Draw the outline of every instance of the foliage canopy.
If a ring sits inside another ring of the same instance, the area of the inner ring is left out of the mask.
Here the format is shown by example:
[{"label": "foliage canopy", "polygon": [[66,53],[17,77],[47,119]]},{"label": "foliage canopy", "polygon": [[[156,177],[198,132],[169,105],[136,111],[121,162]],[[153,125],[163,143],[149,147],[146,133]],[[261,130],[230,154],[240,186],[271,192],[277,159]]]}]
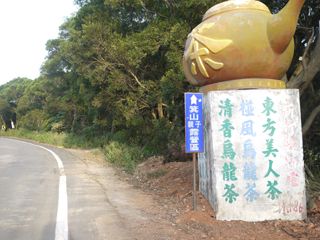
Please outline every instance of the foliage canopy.
[{"label": "foliage canopy", "polygon": [[[9,128],[8,121],[17,117],[18,126],[34,130],[62,131],[93,138],[102,135],[111,135],[120,142],[134,143],[153,152],[165,152],[171,146],[182,146],[184,131],[183,106],[183,92],[197,90],[186,83],[181,64],[185,40],[189,32],[199,23],[206,10],[222,0],[183,0],[179,1],[169,0],[164,1],[142,0],[74,0],[79,7],[78,13],[66,20],[60,28],[59,38],[49,40],[46,45],[48,56],[42,67],[41,76],[33,81],[26,79],[16,79],[0,87],[0,115]],[[289,77],[293,76],[300,63],[298,59],[302,56],[306,48],[316,42],[317,33],[309,44],[311,32],[319,32],[320,0],[308,0],[304,6],[296,35],[296,55],[289,72]],[[313,86],[315,94],[302,97],[302,104],[316,106],[320,104],[319,90],[320,86],[319,82],[320,74],[314,76]],[[287,2],[284,0],[263,0],[275,13]],[[303,120],[307,119],[312,109],[303,110]],[[307,137],[320,141],[313,132]],[[320,123],[316,120],[312,128],[317,128]]]}]

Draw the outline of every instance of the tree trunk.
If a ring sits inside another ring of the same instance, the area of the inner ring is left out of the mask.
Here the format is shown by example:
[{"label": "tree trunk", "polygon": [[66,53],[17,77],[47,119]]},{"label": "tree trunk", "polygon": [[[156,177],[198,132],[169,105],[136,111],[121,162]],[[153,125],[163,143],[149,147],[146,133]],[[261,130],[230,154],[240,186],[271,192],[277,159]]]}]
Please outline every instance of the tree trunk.
[{"label": "tree trunk", "polygon": [[162,98],[158,104],[158,107],[157,105],[159,119],[162,119],[164,116],[164,112]]},{"label": "tree trunk", "polygon": [[73,106],[73,117],[71,127],[71,132],[75,132],[75,127],[78,116],[77,107],[75,103]]}]

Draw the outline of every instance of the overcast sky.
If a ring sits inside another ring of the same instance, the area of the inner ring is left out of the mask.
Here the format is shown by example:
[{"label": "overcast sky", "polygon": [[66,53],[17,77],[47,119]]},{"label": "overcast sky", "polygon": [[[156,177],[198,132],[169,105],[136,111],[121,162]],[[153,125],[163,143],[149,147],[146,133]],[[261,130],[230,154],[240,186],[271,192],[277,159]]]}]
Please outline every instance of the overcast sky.
[{"label": "overcast sky", "polygon": [[31,79],[35,79],[39,76],[41,64],[43,63],[47,54],[45,47],[47,40],[56,38],[58,37],[59,27],[66,19],[76,12],[77,8],[73,3],[73,0],[2,0],[0,3],[0,85],[18,77],[26,77]]}]

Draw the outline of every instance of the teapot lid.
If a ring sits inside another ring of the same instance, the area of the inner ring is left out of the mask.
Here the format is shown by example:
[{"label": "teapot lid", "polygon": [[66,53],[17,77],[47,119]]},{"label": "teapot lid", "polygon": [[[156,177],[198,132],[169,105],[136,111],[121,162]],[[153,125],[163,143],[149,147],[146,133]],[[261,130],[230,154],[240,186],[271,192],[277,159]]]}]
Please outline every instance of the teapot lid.
[{"label": "teapot lid", "polygon": [[259,1],[251,0],[229,0],[216,5],[210,8],[205,14],[203,18],[203,21],[214,15],[216,15],[224,12],[236,10],[241,9],[249,9],[262,11],[270,13],[270,11],[266,5]]}]

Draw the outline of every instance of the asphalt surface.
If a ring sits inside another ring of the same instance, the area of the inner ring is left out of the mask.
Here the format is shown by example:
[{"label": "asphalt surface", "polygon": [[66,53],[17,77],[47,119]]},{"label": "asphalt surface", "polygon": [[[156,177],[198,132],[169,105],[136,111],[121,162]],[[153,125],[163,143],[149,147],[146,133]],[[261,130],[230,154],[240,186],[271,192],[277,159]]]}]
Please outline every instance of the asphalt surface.
[{"label": "asphalt surface", "polygon": [[57,210],[59,174],[57,163],[50,153],[44,150],[25,143],[10,139],[0,138],[0,239],[7,240],[22,239],[20,240],[35,239],[54,239],[55,235],[55,230]]},{"label": "asphalt surface", "polygon": [[[18,140],[0,137],[0,240],[125,240],[158,240],[181,239],[188,240],[193,238],[187,234],[183,233],[164,217],[162,211],[151,196],[135,188],[119,176],[112,167],[108,166],[102,157],[98,157],[89,151],[65,149],[42,145],[47,149]],[[66,179],[67,207],[62,209],[67,219],[67,234],[62,238],[57,237],[56,227],[59,223],[57,216],[59,197],[59,180],[61,175]],[[63,170],[58,166],[55,154],[62,160]]]}]

